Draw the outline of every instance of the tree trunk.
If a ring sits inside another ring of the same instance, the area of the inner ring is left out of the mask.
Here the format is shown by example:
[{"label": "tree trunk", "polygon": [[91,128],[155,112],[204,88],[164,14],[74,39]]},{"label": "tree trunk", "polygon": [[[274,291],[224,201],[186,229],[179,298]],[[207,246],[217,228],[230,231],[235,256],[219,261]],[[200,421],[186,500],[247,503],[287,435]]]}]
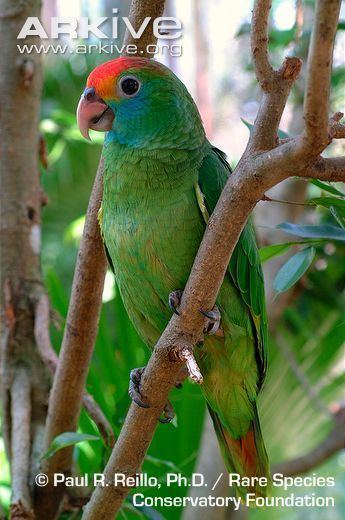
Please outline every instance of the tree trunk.
[{"label": "tree trunk", "polygon": [[[34,333],[35,311],[36,303],[44,292],[40,264],[41,202],[40,177],[38,159],[39,139],[38,126],[42,77],[40,57],[36,54],[20,55],[17,49],[17,36],[27,16],[39,16],[41,1],[33,0],[29,3],[0,0],[0,80],[1,96],[0,129],[1,182],[0,199],[1,223],[1,347],[0,354],[1,398],[4,440],[11,467],[12,485],[11,518],[32,518],[32,478],[37,472],[36,463],[38,459],[36,452],[42,444],[42,435],[45,421],[49,388],[48,374],[38,354]],[[38,37],[31,37],[18,43],[40,44]]]}]

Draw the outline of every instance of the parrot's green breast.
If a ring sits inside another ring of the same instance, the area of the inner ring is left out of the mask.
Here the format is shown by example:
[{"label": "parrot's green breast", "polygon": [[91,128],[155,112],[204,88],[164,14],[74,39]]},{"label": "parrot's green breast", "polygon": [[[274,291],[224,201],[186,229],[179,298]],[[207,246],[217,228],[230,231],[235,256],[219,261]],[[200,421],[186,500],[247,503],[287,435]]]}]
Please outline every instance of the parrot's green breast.
[{"label": "parrot's green breast", "polygon": [[164,159],[160,163],[160,171],[152,175],[152,170],[157,169],[157,157],[151,158],[139,151],[137,153],[129,152],[123,145],[112,145],[111,152],[105,151],[104,194],[102,208],[102,231],[107,248],[112,259],[116,280],[129,315],[146,343],[152,347],[164,329],[171,315],[168,300],[169,293],[177,289],[183,289],[203,234],[205,226],[196,200],[195,189],[201,157],[194,161],[194,166],[190,168],[186,178],[184,165],[186,158],[184,151],[175,160],[173,171],[169,167],[164,168]]}]

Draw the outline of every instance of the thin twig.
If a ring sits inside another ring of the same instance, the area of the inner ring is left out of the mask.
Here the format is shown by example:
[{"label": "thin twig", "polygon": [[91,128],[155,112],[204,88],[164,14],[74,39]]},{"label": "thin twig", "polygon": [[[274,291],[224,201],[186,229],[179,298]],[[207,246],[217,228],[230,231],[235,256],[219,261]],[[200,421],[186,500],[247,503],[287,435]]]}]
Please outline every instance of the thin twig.
[{"label": "thin twig", "polygon": [[274,199],[270,197],[265,194],[262,198],[261,200],[265,202],[270,202],[284,204],[292,205],[305,206],[312,206],[316,205],[314,203],[302,202],[293,201],[278,199],[274,198]]},{"label": "thin twig", "polygon": [[35,312],[34,333],[39,354],[52,375],[54,375],[58,364],[58,357],[51,343],[49,327],[50,321],[50,309],[49,298],[44,292],[40,297],[36,305]]},{"label": "thin twig", "polygon": [[115,438],[113,430],[108,420],[99,406],[91,394],[84,392],[82,402],[83,406],[88,414],[95,423],[103,439],[105,444],[111,448],[115,445]]}]

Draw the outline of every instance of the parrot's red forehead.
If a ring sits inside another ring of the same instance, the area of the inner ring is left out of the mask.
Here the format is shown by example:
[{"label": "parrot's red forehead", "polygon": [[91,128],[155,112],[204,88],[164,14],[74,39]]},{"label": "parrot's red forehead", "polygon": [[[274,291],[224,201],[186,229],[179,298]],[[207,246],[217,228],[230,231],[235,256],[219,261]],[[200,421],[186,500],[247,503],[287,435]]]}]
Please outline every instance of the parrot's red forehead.
[{"label": "parrot's red forehead", "polygon": [[92,71],[87,80],[87,87],[94,87],[98,95],[104,99],[106,99],[114,96],[114,83],[119,75],[129,69],[148,69],[160,74],[164,74],[166,70],[165,66],[160,63],[150,59],[141,57],[122,57],[106,62],[98,66]]}]

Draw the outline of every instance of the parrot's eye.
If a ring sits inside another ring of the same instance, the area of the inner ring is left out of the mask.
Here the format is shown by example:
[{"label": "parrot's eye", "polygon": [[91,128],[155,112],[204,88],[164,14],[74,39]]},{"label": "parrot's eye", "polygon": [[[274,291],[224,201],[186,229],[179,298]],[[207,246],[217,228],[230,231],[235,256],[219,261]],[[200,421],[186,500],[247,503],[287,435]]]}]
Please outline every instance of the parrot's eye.
[{"label": "parrot's eye", "polygon": [[135,95],[139,90],[141,85],[140,83],[135,77],[131,76],[126,76],[126,77],[121,78],[119,86],[121,91],[125,96],[130,97]]}]

